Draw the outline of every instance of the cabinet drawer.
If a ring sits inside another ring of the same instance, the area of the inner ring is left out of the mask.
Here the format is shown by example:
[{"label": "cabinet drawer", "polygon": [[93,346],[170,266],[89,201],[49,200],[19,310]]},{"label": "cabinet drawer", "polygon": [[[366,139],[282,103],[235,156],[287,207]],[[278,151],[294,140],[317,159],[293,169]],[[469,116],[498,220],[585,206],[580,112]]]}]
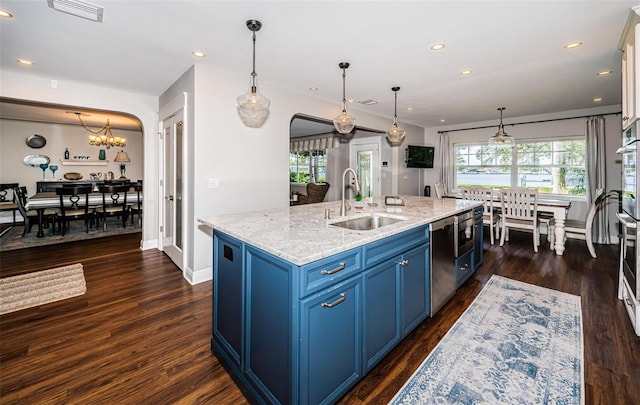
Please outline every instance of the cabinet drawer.
[{"label": "cabinet drawer", "polygon": [[364,247],[365,268],[368,268],[389,258],[402,253],[413,247],[426,242],[429,240],[428,226],[424,225],[383,239],[369,244]]},{"label": "cabinet drawer", "polygon": [[356,274],[362,270],[362,248],[357,248],[331,256],[303,266],[301,266],[300,285],[300,292],[299,299],[344,279]]},{"label": "cabinet drawer", "polygon": [[456,263],[456,288],[460,287],[471,275],[473,272],[472,260],[474,251],[473,249],[467,252],[461,256],[457,258]]}]

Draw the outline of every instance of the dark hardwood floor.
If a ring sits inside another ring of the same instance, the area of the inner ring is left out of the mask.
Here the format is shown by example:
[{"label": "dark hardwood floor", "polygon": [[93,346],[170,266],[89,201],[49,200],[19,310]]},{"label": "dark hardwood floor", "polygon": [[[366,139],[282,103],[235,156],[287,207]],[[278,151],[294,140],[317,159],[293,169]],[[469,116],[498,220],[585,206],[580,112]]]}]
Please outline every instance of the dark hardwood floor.
[{"label": "dark hardwood floor", "polygon": [[[211,285],[207,283],[191,286],[184,280],[180,271],[161,251],[139,251],[139,234],[6,252],[0,254],[0,273],[2,277],[79,262],[83,264],[87,283],[87,293],[81,296],[0,316],[0,404],[94,404],[134,403],[139,404],[242,404],[248,402],[210,351],[211,319]],[[531,250],[530,235],[512,232],[510,242],[502,248],[485,242],[485,264],[458,291],[451,301],[432,319],[427,319],[341,400],[340,404],[386,404],[410,376],[479,292],[493,273],[530,283],[582,296],[585,349],[585,404],[640,404],[640,339],[633,332],[622,303],[616,299],[618,261],[617,246],[596,246],[598,259],[591,259],[583,241],[568,241],[565,256],[556,256],[545,245],[537,255]]]}]

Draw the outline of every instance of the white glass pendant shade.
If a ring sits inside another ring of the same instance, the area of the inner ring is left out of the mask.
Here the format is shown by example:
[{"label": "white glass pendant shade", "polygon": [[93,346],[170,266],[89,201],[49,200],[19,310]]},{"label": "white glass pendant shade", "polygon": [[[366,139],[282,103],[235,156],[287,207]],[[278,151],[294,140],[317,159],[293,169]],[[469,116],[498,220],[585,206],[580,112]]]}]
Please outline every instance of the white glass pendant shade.
[{"label": "white glass pendant shade", "polygon": [[393,144],[397,144],[401,143],[404,139],[405,135],[405,130],[401,128],[398,127],[396,123],[392,128],[387,131],[387,137],[389,141]]},{"label": "white glass pendant shade", "polygon": [[237,97],[237,101],[238,107],[242,114],[254,118],[266,115],[270,104],[270,100],[258,92],[257,87],[252,85],[247,92]]},{"label": "white glass pendant shade", "polygon": [[350,116],[345,109],[342,113],[334,118],[333,121],[334,126],[339,133],[344,134],[348,134],[354,129],[356,121],[354,117]]},{"label": "white glass pendant shade", "polygon": [[502,118],[503,111],[505,110],[505,107],[501,107],[496,110],[500,111],[500,121],[497,133],[489,139],[488,145],[491,147],[509,147],[513,148],[515,145],[515,139],[511,136],[510,136],[505,132],[503,123]]}]

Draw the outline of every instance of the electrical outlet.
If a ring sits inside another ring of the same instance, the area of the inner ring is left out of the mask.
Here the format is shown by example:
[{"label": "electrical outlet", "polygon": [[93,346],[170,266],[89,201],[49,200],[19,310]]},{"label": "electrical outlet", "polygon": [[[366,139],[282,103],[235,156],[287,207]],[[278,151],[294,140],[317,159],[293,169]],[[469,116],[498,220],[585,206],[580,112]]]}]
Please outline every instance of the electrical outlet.
[{"label": "electrical outlet", "polygon": [[208,188],[211,189],[219,189],[219,179],[217,178],[211,178],[209,179],[208,180]]}]

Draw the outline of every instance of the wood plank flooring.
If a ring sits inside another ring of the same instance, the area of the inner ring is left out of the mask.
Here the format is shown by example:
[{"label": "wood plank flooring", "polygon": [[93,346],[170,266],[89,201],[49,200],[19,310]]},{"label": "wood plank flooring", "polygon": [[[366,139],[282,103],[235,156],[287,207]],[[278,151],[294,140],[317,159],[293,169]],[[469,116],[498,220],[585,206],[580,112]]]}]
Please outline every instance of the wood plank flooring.
[{"label": "wood plank flooring", "polygon": [[[211,321],[211,285],[207,283],[191,286],[184,280],[180,271],[161,251],[139,251],[139,234],[7,252],[0,255],[0,273],[2,277],[79,262],[84,265],[87,293],[82,296],[0,316],[0,404],[112,404],[116,403],[159,404],[246,404],[246,399],[210,351]],[[596,246],[599,259],[591,259],[583,241],[568,241],[566,255],[557,257],[545,246],[537,255],[531,250],[530,235],[513,232],[509,243],[502,248],[485,242],[485,263],[474,276],[463,285],[449,303],[432,319],[427,319],[341,400],[339,404],[386,404],[410,376],[479,292],[492,273],[582,296],[585,345],[585,384],[586,404],[640,404],[640,339],[633,332],[622,303],[616,299],[618,255],[616,246]]]}]

